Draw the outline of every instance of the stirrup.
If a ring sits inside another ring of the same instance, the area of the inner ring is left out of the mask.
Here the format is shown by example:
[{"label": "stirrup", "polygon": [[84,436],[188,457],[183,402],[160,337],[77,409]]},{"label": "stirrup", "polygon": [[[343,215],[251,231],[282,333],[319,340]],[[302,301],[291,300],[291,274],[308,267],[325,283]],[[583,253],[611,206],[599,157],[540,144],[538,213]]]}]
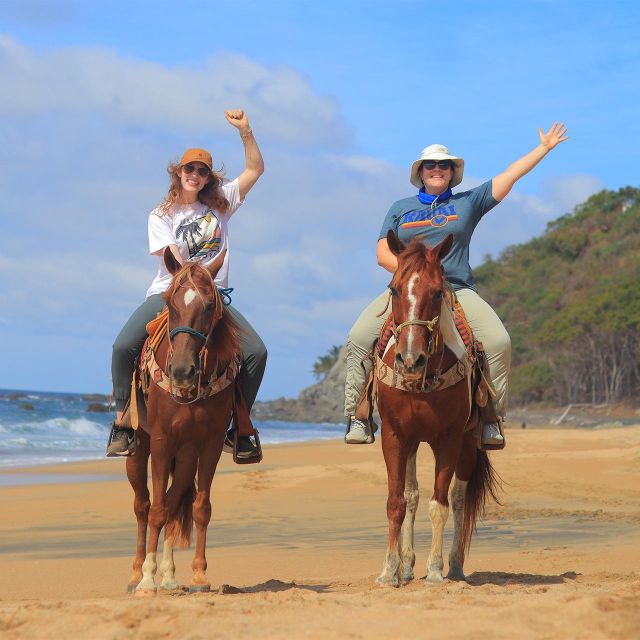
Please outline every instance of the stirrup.
[{"label": "stirrup", "polygon": [[257,451],[254,455],[247,457],[239,457],[238,453],[239,433],[239,429],[234,429],[233,440],[233,459],[236,464],[253,464],[261,462],[263,458],[262,449],[259,437],[258,430],[254,428],[254,432],[253,436],[255,440],[255,446]]}]

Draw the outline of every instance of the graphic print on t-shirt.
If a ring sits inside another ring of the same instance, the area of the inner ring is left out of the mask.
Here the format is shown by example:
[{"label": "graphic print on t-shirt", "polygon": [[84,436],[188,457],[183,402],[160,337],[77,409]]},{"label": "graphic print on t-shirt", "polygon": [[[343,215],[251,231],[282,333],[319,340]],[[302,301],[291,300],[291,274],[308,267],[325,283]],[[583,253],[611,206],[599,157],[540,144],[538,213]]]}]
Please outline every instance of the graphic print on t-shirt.
[{"label": "graphic print on t-shirt", "polygon": [[210,209],[203,216],[183,221],[176,230],[176,236],[177,240],[182,240],[187,243],[190,258],[199,258],[219,251],[221,242],[221,231],[219,221],[214,212]]},{"label": "graphic print on t-shirt", "polygon": [[447,206],[438,208],[434,210],[427,210],[423,209],[411,211],[403,215],[400,224],[402,228],[409,228],[425,226],[442,227],[447,225],[450,221],[458,219],[454,204],[450,204]]}]

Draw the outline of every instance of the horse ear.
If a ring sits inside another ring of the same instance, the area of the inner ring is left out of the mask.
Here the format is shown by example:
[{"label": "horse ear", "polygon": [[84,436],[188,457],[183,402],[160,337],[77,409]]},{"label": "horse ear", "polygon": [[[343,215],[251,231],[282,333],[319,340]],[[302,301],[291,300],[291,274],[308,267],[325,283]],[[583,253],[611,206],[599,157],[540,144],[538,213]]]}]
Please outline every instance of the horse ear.
[{"label": "horse ear", "polygon": [[401,242],[399,238],[394,231],[390,229],[387,234],[387,242],[390,249],[393,254],[397,256],[405,249],[405,245]]},{"label": "horse ear", "polygon": [[444,259],[451,249],[453,244],[454,238],[453,234],[449,233],[447,237],[432,250],[437,256],[440,262]]},{"label": "horse ear", "polygon": [[167,246],[164,250],[163,255],[164,262],[166,267],[168,271],[173,275],[181,268],[181,265],[175,257],[171,249]]},{"label": "horse ear", "polygon": [[219,253],[211,264],[207,268],[211,274],[213,278],[215,278],[224,261],[225,256],[227,250],[225,249]]}]

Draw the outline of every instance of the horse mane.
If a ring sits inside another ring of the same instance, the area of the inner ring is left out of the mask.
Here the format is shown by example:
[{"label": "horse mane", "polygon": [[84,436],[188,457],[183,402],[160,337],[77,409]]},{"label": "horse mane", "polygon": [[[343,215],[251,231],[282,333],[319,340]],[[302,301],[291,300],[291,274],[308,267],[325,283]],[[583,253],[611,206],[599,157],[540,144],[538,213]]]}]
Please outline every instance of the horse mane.
[{"label": "horse mane", "polygon": [[233,319],[224,305],[213,276],[210,271],[197,262],[186,262],[174,275],[171,285],[167,291],[163,294],[163,298],[168,302],[186,281],[194,288],[204,306],[206,300],[201,289],[212,292],[217,306],[222,306],[222,317],[216,324],[211,334],[209,341],[214,349],[216,358],[221,363],[230,361],[239,357],[241,353],[239,339],[242,329]]},{"label": "horse mane", "polygon": [[427,245],[418,239],[413,239],[400,254],[398,258],[402,260],[400,277],[404,277],[407,272],[421,271],[426,269],[430,266],[436,267],[441,266]]}]

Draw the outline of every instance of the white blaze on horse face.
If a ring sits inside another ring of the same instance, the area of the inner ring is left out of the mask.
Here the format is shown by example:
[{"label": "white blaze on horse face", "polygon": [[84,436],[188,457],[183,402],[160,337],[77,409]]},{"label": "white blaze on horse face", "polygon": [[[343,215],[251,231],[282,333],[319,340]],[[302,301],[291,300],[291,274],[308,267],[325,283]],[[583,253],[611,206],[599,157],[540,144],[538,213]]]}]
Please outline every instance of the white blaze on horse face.
[{"label": "white blaze on horse face", "polygon": [[[407,296],[410,304],[407,321],[415,320],[416,307],[417,303],[417,297],[414,292],[414,288],[419,278],[419,274],[414,273],[409,280],[407,292]],[[413,347],[413,334],[415,327],[411,325],[407,327],[408,331],[407,342],[407,350],[412,353]]]},{"label": "white blaze on horse face", "polygon": [[184,299],[185,306],[189,306],[191,302],[195,299],[197,294],[195,290],[193,289],[189,289],[185,292]]}]

